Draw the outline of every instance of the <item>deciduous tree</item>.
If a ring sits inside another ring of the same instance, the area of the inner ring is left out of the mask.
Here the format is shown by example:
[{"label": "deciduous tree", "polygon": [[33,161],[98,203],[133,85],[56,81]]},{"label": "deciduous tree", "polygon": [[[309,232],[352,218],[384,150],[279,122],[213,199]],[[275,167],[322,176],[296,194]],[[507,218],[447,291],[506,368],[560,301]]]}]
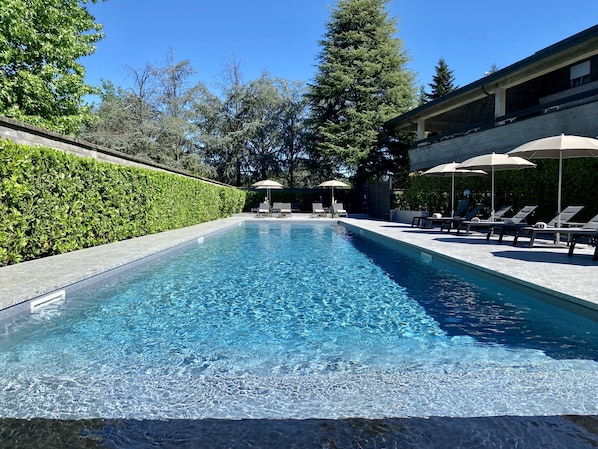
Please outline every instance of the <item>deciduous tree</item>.
[{"label": "deciduous tree", "polygon": [[[95,93],[95,89],[84,82],[85,69],[77,60],[94,52],[96,43],[103,37],[102,27],[86,9],[87,0],[1,0],[0,5],[0,114],[67,134],[74,134],[81,124],[91,120],[90,108],[83,101],[87,94]],[[94,3],[99,0],[89,0]]]}]

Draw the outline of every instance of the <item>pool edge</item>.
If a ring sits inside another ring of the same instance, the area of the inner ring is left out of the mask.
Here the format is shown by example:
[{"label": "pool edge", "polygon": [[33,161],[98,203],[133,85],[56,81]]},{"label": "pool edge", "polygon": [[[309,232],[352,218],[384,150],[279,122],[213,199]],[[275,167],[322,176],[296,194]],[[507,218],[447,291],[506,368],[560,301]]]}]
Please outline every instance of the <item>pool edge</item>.
[{"label": "pool edge", "polygon": [[576,313],[585,312],[584,315],[591,315],[592,319],[598,321],[598,304],[578,297],[561,292],[497,271],[427,248],[417,245],[383,233],[373,229],[360,226],[341,219],[339,222],[350,230],[364,232],[388,242],[391,242],[412,253],[414,257],[421,258],[423,253],[447,265],[467,271],[485,279],[492,281],[563,308]]}]

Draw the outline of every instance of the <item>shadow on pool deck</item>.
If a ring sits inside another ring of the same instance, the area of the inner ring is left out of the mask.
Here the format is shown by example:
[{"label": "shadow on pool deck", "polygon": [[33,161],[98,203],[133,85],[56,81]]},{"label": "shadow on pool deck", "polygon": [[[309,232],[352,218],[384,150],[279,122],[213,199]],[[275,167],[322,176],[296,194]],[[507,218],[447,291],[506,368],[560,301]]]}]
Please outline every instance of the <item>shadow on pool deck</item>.
[{"label": "shadow on pool deck", "polygon": [[565,254],[555,254],[554,252],[546,251],[539,251],[533,252],[522,250],[511,250],[507,251],[503,251],[493,252],[494,256],[532,262],[540,262],[564,265],[591,266],[595,266],[597,263],[590,258],[584,257],[570,257]]},{"label": "shadow on pool deck", "polygon": [[140,420],[118,419],[62,420],[26,419],[0,419],[0,443],[3,448],[37,449],[102,448],[131,448],[158,447],[163,449],[218,448],[390,448],[506,448],[533,449],[559,448],[574,449],[594,448],[598,446],[598,416],[549,416],[515,417],[500,417],[458,418],[434,417],[427,418],[343,419],[270,420],[266,419],[230,420],[205,419],[201,420]]}]

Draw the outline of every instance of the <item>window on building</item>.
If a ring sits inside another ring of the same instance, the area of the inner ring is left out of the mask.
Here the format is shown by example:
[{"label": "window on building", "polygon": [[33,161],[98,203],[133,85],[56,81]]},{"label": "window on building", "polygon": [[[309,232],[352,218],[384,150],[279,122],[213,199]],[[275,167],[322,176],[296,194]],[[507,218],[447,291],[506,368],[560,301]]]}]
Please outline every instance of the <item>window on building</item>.
[{"label": "window on building", "polygon": [[570,87],[574,87],[582,85],[590,82],[590,60],[588,60],[570,67]]}]

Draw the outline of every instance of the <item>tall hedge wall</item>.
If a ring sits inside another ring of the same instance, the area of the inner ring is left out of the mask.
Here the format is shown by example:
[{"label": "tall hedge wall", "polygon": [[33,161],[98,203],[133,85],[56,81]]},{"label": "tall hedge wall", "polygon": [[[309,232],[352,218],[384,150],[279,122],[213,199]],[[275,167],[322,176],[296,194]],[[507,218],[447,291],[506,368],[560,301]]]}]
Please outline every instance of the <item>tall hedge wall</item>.
[{"label": "tall hedge wall", "polygon": [[101,162],[64,153],[52,149],[18,145],[6,140],[0,140],[0,266],[57,254],[154,233],[175,229],[225,217],[242,210],[246,193],[234,188],[219,186],[174,174]]},{"label": "tall hedge wall", "polygon": [[[527,205],[539,206],[527,222],[548,221],[557,214],[558,168],[558,160],[532,160],[537,164],[536,168],[517,171],[501,171],[495,173],[495,209],[507,204],[513,206],[513,212]],[[575,217],[574,221],[584,222],[598,214],[598,158],[581,158],[563,160],[562,208],[571,205],[583,205],[584,209]],[[408,187],[396,201],[396,206],[403,209],[426,210],[450,214],[451,179],[424,176],[419,173],[410,175],[410,183]],[[489,216],[491,205],[491,175],[460,178],[455,178],[455,200],[462,198],[464,189],[471,189],[474,201],[486,204],[486,208],[482,215]]]}]

